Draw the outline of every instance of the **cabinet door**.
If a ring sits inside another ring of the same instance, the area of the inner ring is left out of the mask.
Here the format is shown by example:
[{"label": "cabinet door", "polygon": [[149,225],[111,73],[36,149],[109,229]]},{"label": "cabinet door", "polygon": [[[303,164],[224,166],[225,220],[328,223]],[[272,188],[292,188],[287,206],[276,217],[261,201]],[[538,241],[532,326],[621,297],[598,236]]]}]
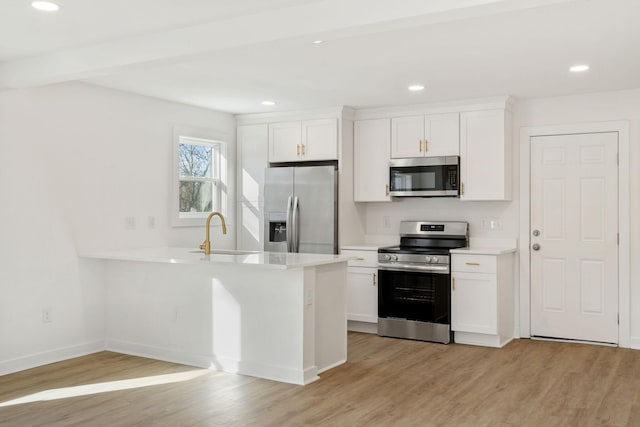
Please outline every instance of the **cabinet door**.
[{"label": "cabinet door", "polygon": [[260,251],[264,250],[264,243],[263,239],[264,233],[264,207],[261,203],[244,201],[238,203],[237,210],[238,225],[236,235],[238,250],[251,250]]},{"label": "cabinet door", "polygon": [[331,160],[338,159],[338,134],[337,119],[326,119],[322,120],[311,120],[302,122],[302,131],[301,154],[302,160]]},{"label": "cabinet door", "polygon": [[391,140],[391,158],[397,158],[420,157],[424,156],[424,116],[410,116],[410,117],[391,118],[392,129]]},{"label": "cabinet door", "polygon": [[354,202],[390,201],[389,190],[389,168],[391,127],[389,119],[355,121],[354,125]]},{"label": "cabinet door", "polygon": [[237,129],[237,187],[238,191],[236,217],[238,226],[236,236],[236,245],[239,250],[263,250],[263,219],[264,211],[263,198],[264,178],[265,170],[268,165],[268,125],[264,124],[240,126]]},{"label": "cabinet door", "polygon": [[347,274],[347,320],[377,323],[378,313],[377,268],[353,267],[348,267]]},{"label": "cabinet door", "polygon": [[506,112],[502,109],[460,113],[460,152],[461,200],[510,200],[510,177],[511,163],[509,135],[510,131],[510,126]]},{"label": "cabinet door", "polygon": [[287,162],[300,160],[301,146],[301,122],[298,121],[294,122],[289,122],[269,124],[269,162]]},{"label": "cabinet door", "polygon": [[444,114],[437,114],[425,116],[424,147],[425,156],[457,156],[460,152],[459,142],[460,140],[459,113],[448,113]]},{"label": "cabinet door", "polygon": [[490,334],[497,334],[497,282],[495,274],[469,273],[452,272],[451,310],[452,331]]},{"label": "cabinet door", "polygon": [[237,129],[237,161],[238,165],[237,182],[239,192],[238,197],[238,201],[262,202],[265,168],[268,168],[268,140],[269,136],[268,125],[264,124],[254,125],[239,126]]}]

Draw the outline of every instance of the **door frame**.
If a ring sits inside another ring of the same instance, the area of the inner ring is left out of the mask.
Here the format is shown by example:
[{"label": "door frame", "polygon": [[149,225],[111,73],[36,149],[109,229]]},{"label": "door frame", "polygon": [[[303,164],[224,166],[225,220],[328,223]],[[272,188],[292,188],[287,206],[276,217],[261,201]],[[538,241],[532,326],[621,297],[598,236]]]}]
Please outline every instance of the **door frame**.
[{"label": "door frame", "polygon": [[516,330],[521,338],[529,338],[531,334],[530,295],[531,290],[530,269],[530,178],[530,159],[531,137],[593,133],[617,132],[619,160],[618,169],[618,221],[619,243],[618,272],[618,306],[619,314],[618,337],[618,347],[630,347],[630,195],[629,187],[630,183],[629,156],[629,121],[608,121],[599,122],[555,125],[524,127],[520,129],[520,195],[519,199],[520,207],[519,283],[519,325]]}]

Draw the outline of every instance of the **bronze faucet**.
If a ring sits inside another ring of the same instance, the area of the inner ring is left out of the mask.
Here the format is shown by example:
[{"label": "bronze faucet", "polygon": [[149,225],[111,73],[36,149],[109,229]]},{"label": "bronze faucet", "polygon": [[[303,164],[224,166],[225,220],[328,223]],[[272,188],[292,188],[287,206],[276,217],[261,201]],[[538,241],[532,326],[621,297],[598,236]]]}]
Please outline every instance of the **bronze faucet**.
[{"label": "bronze faucet", "polygon": [[223,215],[219,212],[215,211],[210,214],[207,218],[206,223],[206,234],[204,242],[200,245],[200,249],[203,249],[205,254],[209,255],[211,251],[210,230],[210,223],[213,216],[218,216],[220,217],[223,234],[227,233],[225,221]]}]

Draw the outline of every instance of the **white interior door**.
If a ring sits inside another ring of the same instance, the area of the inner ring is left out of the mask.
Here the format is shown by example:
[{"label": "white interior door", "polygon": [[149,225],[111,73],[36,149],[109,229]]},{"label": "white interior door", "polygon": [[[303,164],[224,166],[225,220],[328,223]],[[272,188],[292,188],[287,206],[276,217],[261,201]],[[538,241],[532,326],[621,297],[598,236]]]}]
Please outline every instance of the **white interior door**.
[{"label": "white interior door", "polygon": [[614,343],[618,343],[618,185],[617,179],[618,133],[600,133],[531,137],[531,225],[530,230],[531,252],[531,335],[536,336]]}]

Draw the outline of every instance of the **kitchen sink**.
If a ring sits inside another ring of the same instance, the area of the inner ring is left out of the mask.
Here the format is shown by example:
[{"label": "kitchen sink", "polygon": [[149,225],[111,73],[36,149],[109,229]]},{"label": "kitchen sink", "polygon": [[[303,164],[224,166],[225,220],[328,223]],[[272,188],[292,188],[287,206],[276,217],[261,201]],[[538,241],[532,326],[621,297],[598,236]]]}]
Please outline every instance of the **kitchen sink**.
[{"label": "kitchen sink", "polygon": [[[260,253],[259,251],[236,250],[227,250],[221,249],[219,250],[211,250],[210,253],[212,255],[220,254],[229,255],[248,255]],[[190,253],[197,253],[204,254],[204,250],[193,250],[195,251],[190,251]]]}]

